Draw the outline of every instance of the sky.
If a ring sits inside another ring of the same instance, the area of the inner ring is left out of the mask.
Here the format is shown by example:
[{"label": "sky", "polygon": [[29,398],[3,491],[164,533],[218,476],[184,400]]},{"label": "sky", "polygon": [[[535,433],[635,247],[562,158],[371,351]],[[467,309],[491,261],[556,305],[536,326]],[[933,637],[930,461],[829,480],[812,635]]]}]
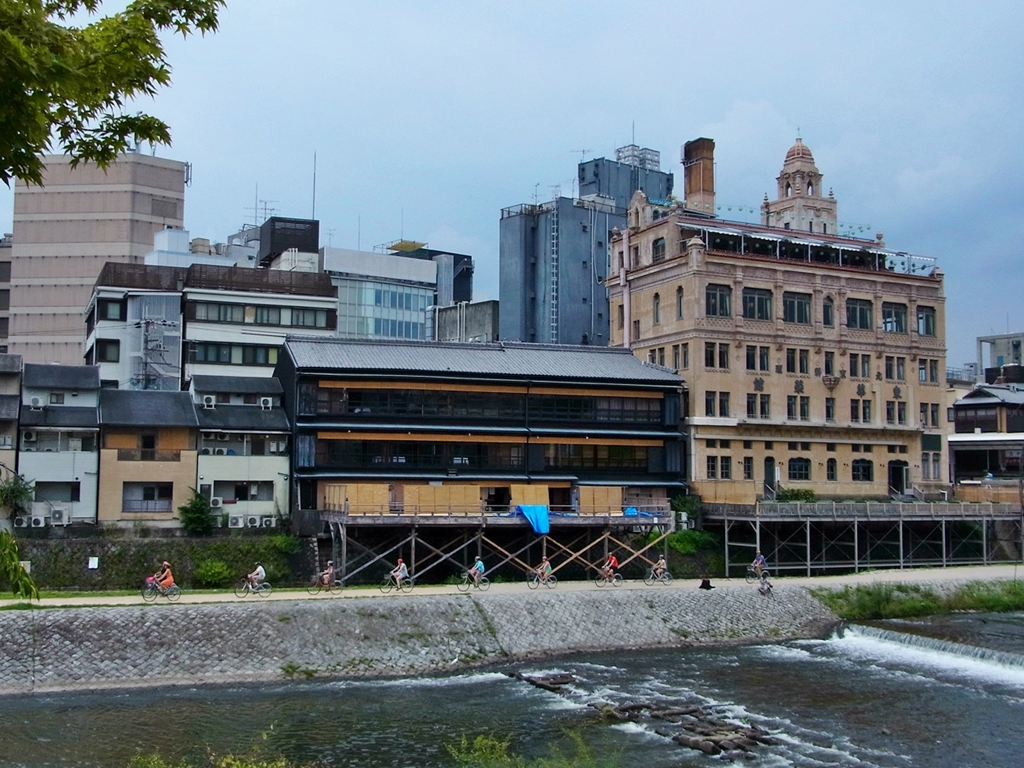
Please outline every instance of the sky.
[{"label": "sky", "polygon": [[[579,160],[614,156],[615,148],[632,142],[661,151],[662,169],[674,172],[681,191],[680,145],[701,135],[716,141],[717,200],[725,218],[741,218],[727,206],[758,207],[766,191],[772,200],[786,150],[799,134],[838,201],[840,221],[883,234],[889,248],[934,257],[945,274],[948,366],[975,360],[975,336],[1023,330],[1024,265],[1015,250],[1024,225],[1024,45],[1024,3],[944,0],[857,3],[636,0],[627,3],[602,0],[375,0],[229,0],[216,35],[167,38],[173,84],[136,106],[170,123],[174,146],[157,148],[157,154],[193,164],[193,182],[186,192],[185,226],[193,236],[220,241],[265,213],[308,218],[316,211],[323,245],[367,250],[402,237],[475,257],[474,300],[498,298],[498,224],[501,208],[571,194]],[[11,232],[13,193],[0,184],[0,231]]]}]

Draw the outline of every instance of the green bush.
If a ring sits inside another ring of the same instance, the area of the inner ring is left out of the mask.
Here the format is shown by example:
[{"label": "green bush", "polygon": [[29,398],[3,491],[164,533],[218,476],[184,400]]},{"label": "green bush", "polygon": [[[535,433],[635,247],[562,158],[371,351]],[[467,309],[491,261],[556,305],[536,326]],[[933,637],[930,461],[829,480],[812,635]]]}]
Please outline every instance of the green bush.
[{"label": "green bush", "polygon": [[797,502],[814,503],[817,499],[813,490],[809,489],[782,489],[777,496],[777,501],[782,502]]},{"label": "green bush", "polygon": [[225,586],[230,583],[235,575],[226,563],[220,560],[206,560],[199,563],[194,572],[194,580],[200,587],[213,588]]},{"label": "green bush", "polygon": [[192,535],[206,535],[213,529],[213,522],[209,500],[193,488],[191,497],[186,503],[178,508],[182,528]]}]

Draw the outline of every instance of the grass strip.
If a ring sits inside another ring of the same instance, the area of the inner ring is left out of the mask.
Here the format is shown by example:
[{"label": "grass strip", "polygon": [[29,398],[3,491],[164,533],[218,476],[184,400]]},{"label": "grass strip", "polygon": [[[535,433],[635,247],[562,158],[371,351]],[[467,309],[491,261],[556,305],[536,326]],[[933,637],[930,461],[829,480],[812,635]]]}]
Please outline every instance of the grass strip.
[{"label": "grass strip", "polygon": [[841,618],[851,620],[906,618],[947,613],[957,611],[1008,612],[1024,610],[1024,581],[1001,581],[989,582],[975,581],[958,586],[951,592],[943,592],[927,585],[900,583],[892,583],[846,586],[841,589],[823,588],[812,589],[811,593]]}]

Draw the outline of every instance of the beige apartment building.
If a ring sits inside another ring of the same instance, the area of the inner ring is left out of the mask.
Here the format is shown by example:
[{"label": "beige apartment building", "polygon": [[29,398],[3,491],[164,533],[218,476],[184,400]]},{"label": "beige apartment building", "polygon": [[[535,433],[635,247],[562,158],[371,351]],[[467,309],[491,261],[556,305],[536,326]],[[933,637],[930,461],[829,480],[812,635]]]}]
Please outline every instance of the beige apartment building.
[{"label": "beige apartment building", "polygon": [[833,191],[824,194],[811,151],[798,139],[785,157],[775,201],[763,200],[760,225],[724,221],[714,216],[713,140],[698,139],[684,146],[685,200],[656,201],[637,191],[628,210],[628,228],[611,236],[608,284],[611,313],[611,344],[629,347],[641,359],[678,370],[687,383],[687,478],[693,491],[709,502],[752,504],[759,498],[775,498],[780,489],[810,489],[820,498],[862,499],[935,494],[947,486],[948,472],[942,436],[946,429],[945,338],[943,277],[934,260],[888,249],[880,232],[873,240],[841,235]]},{"label": "beige apartment building", "polygon": [[26,363],[82,364],[85,339],[84,312],[101,269],[108,262],[142,263],[144,255],[153,249],[153,234],[167,227],[183,227],[187,164],[137,153],[123,155],[105,171],[87,163],[73,169],[67,156],[47,156],[43,187],[30,186],[18,180],[15,189],[10,284],[10,320],[8,352],[21,355]]}]

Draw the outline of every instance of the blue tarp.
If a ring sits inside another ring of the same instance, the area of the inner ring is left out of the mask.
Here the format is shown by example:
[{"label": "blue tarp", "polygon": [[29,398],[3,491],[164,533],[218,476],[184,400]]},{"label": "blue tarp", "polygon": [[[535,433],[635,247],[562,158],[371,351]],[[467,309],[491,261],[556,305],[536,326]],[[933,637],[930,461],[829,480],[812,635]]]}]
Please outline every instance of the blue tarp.
[{"label": "blue tarp", "polygon": [[523,515],[531,525],[536,534],[548,534],[550,530],[549,514],[547,505],[517,505],[515,509],[517,514]]},{"label": "blue tarp", "polygon": [[625,508],[624,512],[624,516],[631,517],[635,516],[639,516],[638,510],[634,507],[630,506]]}]

